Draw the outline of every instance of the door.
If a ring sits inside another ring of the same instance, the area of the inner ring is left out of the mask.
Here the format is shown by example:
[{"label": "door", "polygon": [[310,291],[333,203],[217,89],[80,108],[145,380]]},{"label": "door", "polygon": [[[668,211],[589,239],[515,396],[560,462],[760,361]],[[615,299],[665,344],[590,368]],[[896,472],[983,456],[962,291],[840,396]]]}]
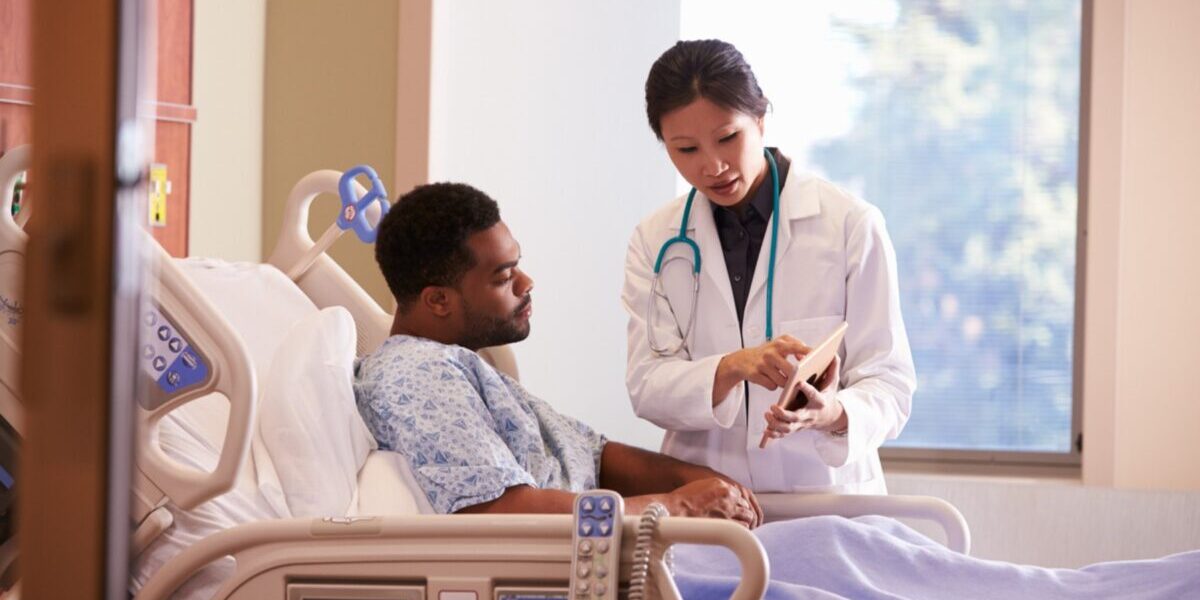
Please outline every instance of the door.
[{"label": "door", "polygon": [[127,598],[132,421],[130,404],[133,399],[136,302],[142,273],[133,243],[140,223],[136,191],[145,177],[153,122],[136,114],[148,98],[141,92],[147,69],[143,26],[152,7],[140,0],[37,0],[32,3],[31,49],[33,109],[31,198],[36,199],[28,225],[20,380],[26,420],[16,484],[22,597],[33,598]]}]

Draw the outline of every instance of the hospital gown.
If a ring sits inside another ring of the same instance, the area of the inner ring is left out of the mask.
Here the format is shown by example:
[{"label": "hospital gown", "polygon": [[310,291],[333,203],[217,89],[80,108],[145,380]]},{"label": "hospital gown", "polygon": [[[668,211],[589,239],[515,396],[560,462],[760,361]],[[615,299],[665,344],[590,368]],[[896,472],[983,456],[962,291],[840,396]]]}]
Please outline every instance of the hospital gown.
[{"label": "hospital gown", "polygon": [[500,497],[508,487],[520,485],[580,492],[597,487],[601,453],[606,439],[582,423],[559,413],[467,348],[439,343],[426,339],[400,335],[388,338],[378,350],[355,363],[354,391],[360,414],[382,449],[399,452],[407,458],[415,478],[436,512],[450,513]]}]

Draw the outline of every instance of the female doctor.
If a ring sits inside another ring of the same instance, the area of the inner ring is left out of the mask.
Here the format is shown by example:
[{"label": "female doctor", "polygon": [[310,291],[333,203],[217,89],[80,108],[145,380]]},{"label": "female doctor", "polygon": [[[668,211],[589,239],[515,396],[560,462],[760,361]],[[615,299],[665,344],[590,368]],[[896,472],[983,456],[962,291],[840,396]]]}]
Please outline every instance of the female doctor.
[{"label": "female doctor", "polygon": [[[692,192],[667,203],[640,222],[629,243],[622,300],[629,315],[627,385],[636,415],[667,429],[661,451],[680,459],[709,466],[760,492],[886,493],[877,448],[898,435],[909,417],[916,376],[900,310],[894,252],[879,210],[830,183],[801,173],[779,149],[763,147],[764,117],[768,103],[740,52],[725,41],[680,41],[653,63],[645,87],[648,122],[681,176],[694,187]],[[793,412],[773,406],[794,367],[786,359],[803,355],[844,321],[849,325],[836,359],[814,385],[800,387],[808,403]]]}]

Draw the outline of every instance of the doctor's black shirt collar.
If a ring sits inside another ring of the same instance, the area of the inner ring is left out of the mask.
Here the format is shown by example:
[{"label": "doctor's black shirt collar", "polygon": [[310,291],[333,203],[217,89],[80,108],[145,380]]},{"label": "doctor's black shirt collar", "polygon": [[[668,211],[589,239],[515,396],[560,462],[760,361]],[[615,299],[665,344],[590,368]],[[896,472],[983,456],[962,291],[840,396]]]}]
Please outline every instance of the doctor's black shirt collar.
[{"label": "doctor's black shirt collar", "polygon": [[[753,192],[748,204],[740,216],[734,209],[712,204],[714,220],[723,252],[739,323],[743,321],[744,311],[759,256],[762,251],[769,251],[768,226],[773,210],[773,188],[768,164],[768,170],[757,190]],[[776,161],[781,194],[791,161],[776,148],[768,148]],[[764,249],[764,239],[767,243]]]}]

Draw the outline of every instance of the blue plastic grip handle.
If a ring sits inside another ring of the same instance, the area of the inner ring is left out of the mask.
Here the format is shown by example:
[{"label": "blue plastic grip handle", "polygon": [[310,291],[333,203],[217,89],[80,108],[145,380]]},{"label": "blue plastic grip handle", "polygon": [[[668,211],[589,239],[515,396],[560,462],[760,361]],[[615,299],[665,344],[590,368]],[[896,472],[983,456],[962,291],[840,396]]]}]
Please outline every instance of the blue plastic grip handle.
[{"label": "blue plastic grip handle", "polygon": [[[366,209],[374,202],[380,202],[380,223],[390,208],[385,188],[375,171],[369,165],[359,165],[345,172],[339,182],[339,195],[343,206],[335,223],[343,230],[353,230],[360,240],[370,245],[375,242],[377,233],[376,226],[371,225],[366,219]],[[356,176],[366,174],[371,186],[361,198],[356,197],[354,183]]]}]

